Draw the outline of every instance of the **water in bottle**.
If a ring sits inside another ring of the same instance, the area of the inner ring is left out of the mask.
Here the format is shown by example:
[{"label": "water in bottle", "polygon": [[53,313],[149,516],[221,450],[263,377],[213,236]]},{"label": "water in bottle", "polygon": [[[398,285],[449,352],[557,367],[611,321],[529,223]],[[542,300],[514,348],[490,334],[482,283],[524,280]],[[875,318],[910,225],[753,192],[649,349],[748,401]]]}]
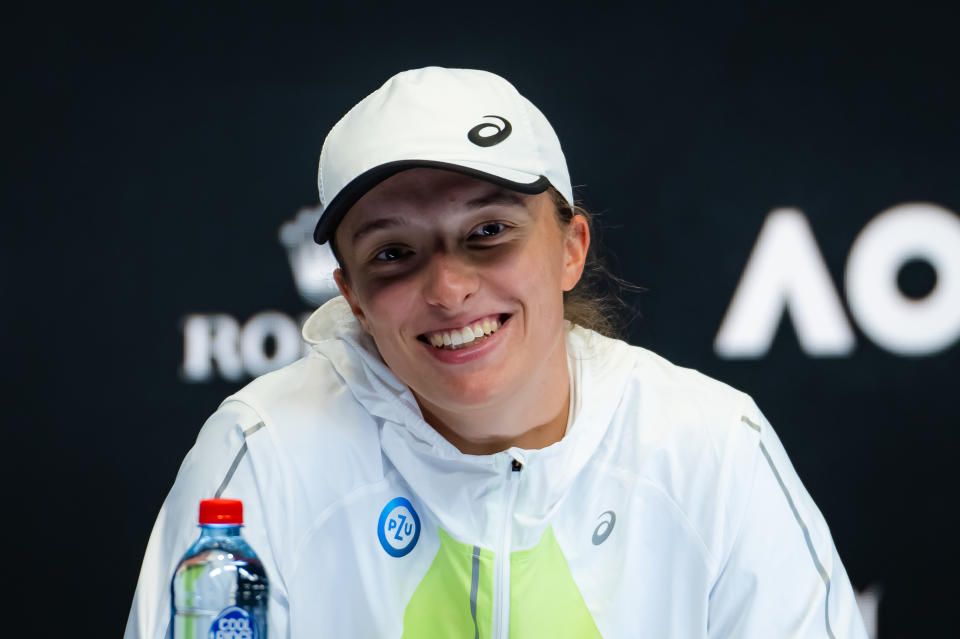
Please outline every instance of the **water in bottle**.
[{"label": "water in bottle", "polygon": [[201,530],[199,539],[192,545],[178,564],[172,582],[172,623],[174,639],[267,639],[267,608],[269,596],[269,583],[262,564],[240,533],[242,522],[242,503],[238,500],[213,499],[201,501],[199,521]]}]

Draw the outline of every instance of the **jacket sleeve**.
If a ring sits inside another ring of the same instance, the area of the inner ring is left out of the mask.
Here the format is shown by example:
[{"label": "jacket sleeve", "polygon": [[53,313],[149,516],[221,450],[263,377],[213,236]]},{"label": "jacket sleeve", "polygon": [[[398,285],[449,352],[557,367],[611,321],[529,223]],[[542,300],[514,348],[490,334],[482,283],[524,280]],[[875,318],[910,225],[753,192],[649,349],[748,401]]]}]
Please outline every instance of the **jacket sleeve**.
[{"label": "jacket sleeve", "polygon": [[177,563],[199,534],[197,523],[199,501],[217,496],[243,500],[244,524],[243,535],[263,563],[270,583],[269,632],[271,639],[288,639],[288,605],[283,581],[278,569],[264,507],[265,503],[248,449],[248,441],[257,436],[263,425],[256,412],[241,402],[225,402],[205,423],[195,444],[184,459],[173,485],[162,506],[150,536],[124,634],[124,639],[168,639],[172,637],[171,618],[171,580]]},{"label": "jacket sleeve", "polygon": [[752,402],[741,419],[743,441],[753,448],[751,470],[743,474],[741,485],[732,488],[746,494],[739,528],[711,591],[709,601],[708,636],[712,638],[739,639],[768,639],[772,637],[850,639],[866,639],[867,635],[850,582],[839,557],[826,522],[798,477],[775,432]]}]

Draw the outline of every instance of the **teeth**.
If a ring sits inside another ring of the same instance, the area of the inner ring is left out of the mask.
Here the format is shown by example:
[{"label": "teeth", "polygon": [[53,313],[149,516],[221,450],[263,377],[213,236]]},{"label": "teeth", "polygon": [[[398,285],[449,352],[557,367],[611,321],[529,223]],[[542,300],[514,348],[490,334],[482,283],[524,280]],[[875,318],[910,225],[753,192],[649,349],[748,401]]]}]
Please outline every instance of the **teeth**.
[{"label": "teeth", "polygon": [[498,320],[486,318],[481,322],[475,322],[474,324],[446,332],[432,334],[427,337],[427,341],[434,346],[439,348],[444,347],[456,347],[467,344],[491,334],[501,327]]}]

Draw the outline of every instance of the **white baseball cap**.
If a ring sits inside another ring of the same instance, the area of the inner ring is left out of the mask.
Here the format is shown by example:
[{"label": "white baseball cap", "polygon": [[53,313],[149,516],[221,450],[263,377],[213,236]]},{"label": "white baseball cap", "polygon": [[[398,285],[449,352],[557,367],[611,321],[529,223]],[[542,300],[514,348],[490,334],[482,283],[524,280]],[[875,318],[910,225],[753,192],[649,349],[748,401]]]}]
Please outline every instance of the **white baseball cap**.
[{"label": "white baseball cap", "polygon": [[476,177],[522,193],[537,194],[553,186],[572,204],[572,188],[566,162],[557,136],[544,115],[506,80],[488,71],[431,67],[400,72],[350,110],[328,133],[321,152],[318,176],[319,197],[324,209],[313,236],[319,245],[327,242],[346,213],[366,192],[393,174],[415,167],[440,168]]}]

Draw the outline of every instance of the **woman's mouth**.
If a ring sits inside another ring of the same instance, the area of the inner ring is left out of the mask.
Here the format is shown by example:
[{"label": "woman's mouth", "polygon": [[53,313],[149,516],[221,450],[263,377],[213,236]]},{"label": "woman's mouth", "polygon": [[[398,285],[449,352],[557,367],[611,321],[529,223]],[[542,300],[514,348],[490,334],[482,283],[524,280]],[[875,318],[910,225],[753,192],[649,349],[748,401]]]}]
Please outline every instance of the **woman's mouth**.
[{"label": "woman's mouth", "polygon": [[479,319],[466,326],[421,334],[417,339],[434,347],[441,350],[457,350],[477,345],[487,339],[500,328],[512,315],[505,313],[493,315]]}]

